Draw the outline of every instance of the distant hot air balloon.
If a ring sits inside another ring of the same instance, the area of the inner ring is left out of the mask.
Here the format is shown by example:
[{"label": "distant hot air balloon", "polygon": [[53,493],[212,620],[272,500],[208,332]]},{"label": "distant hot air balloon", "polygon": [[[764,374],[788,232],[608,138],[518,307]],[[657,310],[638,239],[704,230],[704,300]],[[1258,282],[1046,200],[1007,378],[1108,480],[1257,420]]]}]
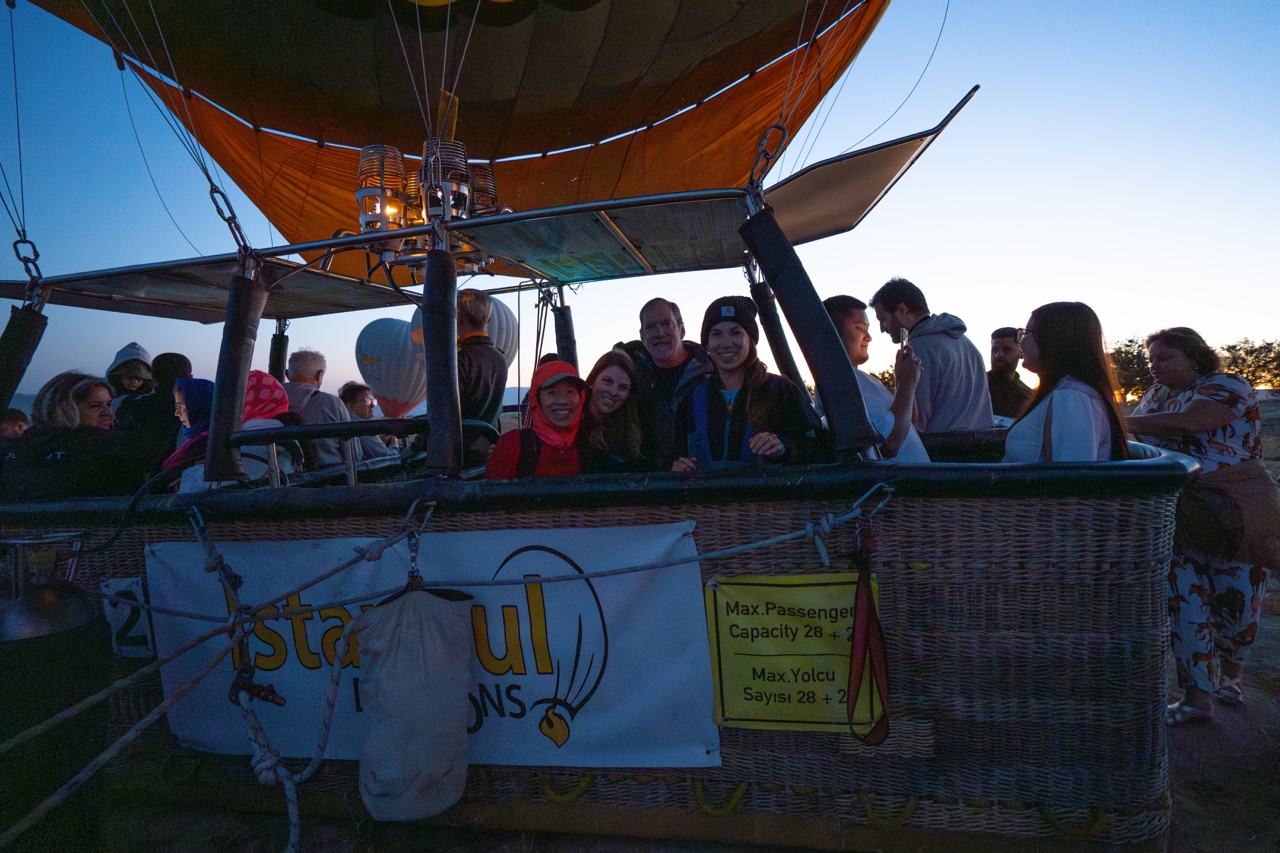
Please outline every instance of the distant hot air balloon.
[{"label": "distant hot air balloon", "polygon": [[361,375],[377,397],[383,415],[390,418],[403,417],[426,398],[426,379],[423,350],[420,344],[414,342],[414,325],[407,321],[393,318],[380,318],[369,323],[359,334],[356,344],[356,359]]},{"label": "distant hot air balloon", "polygon": [[492,299],[493,309],[487,329],[489,335],[498,349],[503,352],[508,368],[512,365],[516,359],[519,342],[519,328],[516,315],[506,304],[497,299]]},{"label": "distant hot air balloon", "polygon": [[[519,341],[519,330],[517,318],[509,307],[497,299],[492,299],[493,308],[487,331],[494,344],[504,354],[508,368],[515,362]],[[423,342],[421,312],[415,312],[412,322],[412,338],[416,346],[422,347]],[[421,355],[418,360],[421,364]]]}]

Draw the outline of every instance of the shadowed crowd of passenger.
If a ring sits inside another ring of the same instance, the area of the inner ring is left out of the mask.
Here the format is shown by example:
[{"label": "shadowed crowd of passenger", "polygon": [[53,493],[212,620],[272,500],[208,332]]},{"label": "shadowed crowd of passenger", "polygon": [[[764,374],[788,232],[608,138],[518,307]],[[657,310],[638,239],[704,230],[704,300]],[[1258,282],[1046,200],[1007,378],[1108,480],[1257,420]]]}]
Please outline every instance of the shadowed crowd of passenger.
[{"label": "shadowed crowd of passenger", "polygon": [[[1003,327],[992,333],[989,372],[959,317],[932,313],[922,291],[906,279],[892,279],[866,302],[844,294],[823,302],[852,369],[877,441],[869,458],[915,465],[931,462],[923,436],[1005,429],[1003,462],[1021,464],[1106,462],[1131,458],[1127,436],[1192,456],[1203,472],[1181,497],[1168,587],[1172,641],[1183,698],[1165,713],[1170,726],[1210,720],[1216,705],[1242,705],[1241,667],[1254,640],[1269,571],[1280,565],[1280,495],[1261,462],[1260,412],[1254,390],[1244,378],[1219,371],[1218,355],[1192,328],[1157,330],[1145,340],[1154,384],[1126,417],[1098,317],[1082,302],[1056,302],[1034,309],[1023,328]],[[834,461],[822,400],[768,368],[757,354],[761,334],[756,303],[744,295],[721,296],[705,309],[697,342],[689,341],[680,308],[667,298],[650,299],[639,311],[639,337],[603,353],[583,380],[574,365],[552,353],[534,370],[521,424],[491,440],[500,420],[507,381],[506,359],[486,333],[493,306],[486,293],[468,288],[458,295],[458,381],[463,424],[485,428],[464,433],[464,461],[494,479],[707,470]],[[191,375],[191,362],[179,353],[152,357],[132,342],[120,350],[103,376],[63,372],[40,388],[29,419],[16,408],[0,413],[0,500],[9,502],[131,495],[150,478],[182,492],[213,488],[203,471],[216,386]],[[377,402],[369,386],[351,381],[333,395],[322,390],[327,360],[313,349],[292,352],[284,384],[262,371],[251,371],[245,390],[242,430],[336,423],[372,417]],[[389,436],[365,436],[344,452],[342,441],[322,438],[278,447],[278,469],[287,472],[357,461],[413,452]],[[893,391],[864,370],[873,340],[870,309],[881,332],[895,344]],[[248,479],[266,475],[268,447],[247,446],[241,456]],[[1017,375],[1018,364],[1039,378],[1034,390]]]}]

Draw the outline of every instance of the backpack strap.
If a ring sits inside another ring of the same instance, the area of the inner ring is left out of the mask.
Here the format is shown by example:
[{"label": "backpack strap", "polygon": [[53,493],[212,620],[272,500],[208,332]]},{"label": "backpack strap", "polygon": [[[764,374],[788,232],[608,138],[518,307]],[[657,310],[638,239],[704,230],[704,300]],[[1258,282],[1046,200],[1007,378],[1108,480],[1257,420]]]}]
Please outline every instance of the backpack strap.
[{"label": "backpack strap", "polygon": [[516,466],[515,477],[520,478],[534,477],[539,460],[542,442],[532,428],[525,428],[520,430],[520,451]]}]

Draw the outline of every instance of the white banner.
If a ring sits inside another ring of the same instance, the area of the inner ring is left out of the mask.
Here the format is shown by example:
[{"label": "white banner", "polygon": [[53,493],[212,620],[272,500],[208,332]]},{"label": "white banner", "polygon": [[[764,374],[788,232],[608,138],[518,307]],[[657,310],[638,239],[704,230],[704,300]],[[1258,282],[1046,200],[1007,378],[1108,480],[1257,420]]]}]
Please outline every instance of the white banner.
[{"label": "white banner", "polygon": [[[455,581],[574,576],[580,581],[458,588],[475,596],[472,612],[475,647],[458,651],[472,657],[471,763],[600,767],[694,767],[720,764],[718,731],[714,723],[710,658],[692,522],[662,525],[589,529],[492,531],[422,536],[418,566],[423,578]],[[328,666],[346,624],[372,601],[261,623],[250,643],[258,684],[270,683],[288,701],[284,707],[254,703],[275,747],[288,757],[310,757],[318,738],[328,685]],[[348,560],[368,539],[331,539],[287,542],[219,542],[218,549],[231,569],[244,579],[238,595],[246,605],[264,602]],[[226,698],[235,669],[231,658],[168,713],[173,734],[194,748],[233,755],[252,752],[241,714]],[[196,543],[156,543],[147,551],[147,577],[152,604],[208,614],[228,613],[228,605],[215,576],[205,572],[203,551]],[[402,542],[373,563],[364,562],[291,598],[282,609],[302,609],[394,587],[408,578],[409,546]],[[359,668],[348,657],[326,757],[357,759],[366,721],[359,705]],[[162,656],[209,629],[209,623],[156,614],[153,619],[157,651]],[[162,669],[166,696],[185,684],[227,640],[219,637]],[[666,569],[593,579],[594,572],[684,557],[690,562]]]}]

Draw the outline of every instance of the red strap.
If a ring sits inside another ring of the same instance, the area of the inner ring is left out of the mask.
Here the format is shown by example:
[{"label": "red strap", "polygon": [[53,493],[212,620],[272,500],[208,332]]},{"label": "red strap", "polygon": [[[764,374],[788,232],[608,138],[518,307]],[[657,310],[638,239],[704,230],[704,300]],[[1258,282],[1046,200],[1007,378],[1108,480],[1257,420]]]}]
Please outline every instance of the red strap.
[{"label": "red strap", "polygon": [[[858,552],[852,558],[853,566],[858,572],[847,700],[847,717],[851,733],[865,744],[874,745],[882,743],[889,734],[887,703],[889,693],[887,663],[883,634],[872,589],[870,565],[866,553]],[[869,729],[864,722],[855,726],[854,718],[864,676],[868,668],[871,676],[870,707],[871,721]]]}]

